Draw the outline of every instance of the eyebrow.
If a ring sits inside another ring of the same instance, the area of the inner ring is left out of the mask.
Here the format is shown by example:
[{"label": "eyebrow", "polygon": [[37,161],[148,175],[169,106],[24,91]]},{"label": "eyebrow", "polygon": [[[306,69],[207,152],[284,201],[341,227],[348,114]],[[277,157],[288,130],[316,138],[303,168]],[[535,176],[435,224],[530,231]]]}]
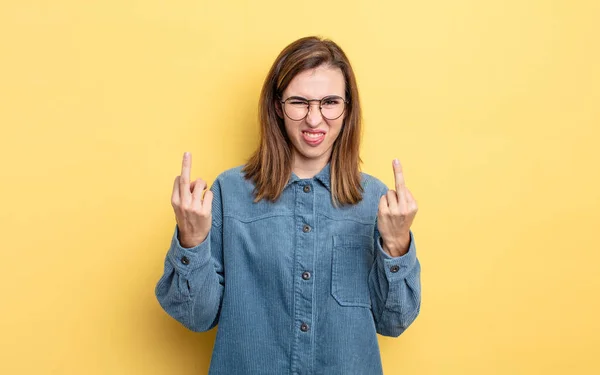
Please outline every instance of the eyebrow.
[{"label": "eyebrow", "polygon": [[295,96],[291,96],[284,100],[292,99],[296,99],[308,101],[309,100],[322,100],[326,98],[334,97],[338,97],[344,99],[342,96],[335,94],[329,94],[320,99],[309,99],[305,97],[294,95]]}]

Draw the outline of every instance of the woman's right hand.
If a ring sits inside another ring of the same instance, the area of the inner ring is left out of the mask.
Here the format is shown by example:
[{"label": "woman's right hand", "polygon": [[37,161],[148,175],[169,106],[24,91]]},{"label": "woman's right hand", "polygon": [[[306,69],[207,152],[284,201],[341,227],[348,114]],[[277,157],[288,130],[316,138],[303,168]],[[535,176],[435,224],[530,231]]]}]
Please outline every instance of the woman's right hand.
[{"label": "woman's right hand", "polygon": [[212,205],[213,193],[208,189],[204,195],[204,200],[202,195],[207,186],[206,182],[200,178],[190,183],[191,157],[191,153],[185,152],[183,158],[181,175],[175,178],[171,202],[176,216],[176,220],[179,230],[179,240],[182,247],[187,248],[195,247],[206,239],[211,227],[212,213]]}]

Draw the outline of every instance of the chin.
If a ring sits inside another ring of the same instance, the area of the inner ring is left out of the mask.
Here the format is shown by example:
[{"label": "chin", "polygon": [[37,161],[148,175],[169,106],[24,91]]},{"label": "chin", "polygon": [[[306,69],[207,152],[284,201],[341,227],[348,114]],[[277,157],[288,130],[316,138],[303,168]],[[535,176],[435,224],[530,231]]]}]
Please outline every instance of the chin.
[{"label": "chin", "polygon": [[323,158],[331,149],[332,148],[322,147],[323,145],[318,146],[320,147],[314,148],[296,148],[296,150],[300,155],[303,159],[310,160],[319,160]]}]

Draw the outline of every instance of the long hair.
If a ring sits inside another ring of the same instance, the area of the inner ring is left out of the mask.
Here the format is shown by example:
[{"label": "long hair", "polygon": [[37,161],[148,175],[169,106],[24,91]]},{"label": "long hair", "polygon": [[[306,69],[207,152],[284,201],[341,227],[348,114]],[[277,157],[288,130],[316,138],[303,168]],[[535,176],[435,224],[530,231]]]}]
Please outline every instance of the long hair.
[{"label": "long hair", "polygon": [[243,169],[246,178],[252,180],[255,186],[255,202],[265,199],[273,202],[278,199],[290,178],[292,170],[292,146],[285,129],[284,120],[278,116],[276,109],[283,92],[295,76],[301,72],[323,65],[340,69],[345,79],[345,93],[347,101],[344,122],[332,149],[330,164],[332,201],[334,205],[356,204],[361,200],[363,190],[361,185],[359,148],[361,131],[361,110],[356,80],[348,58],[339,46],[330,40],[312,36],[299,39],[284,48],[274,62],[264,82],[261,92],[259,103],[260,143],[257,149],[248,160]]}]

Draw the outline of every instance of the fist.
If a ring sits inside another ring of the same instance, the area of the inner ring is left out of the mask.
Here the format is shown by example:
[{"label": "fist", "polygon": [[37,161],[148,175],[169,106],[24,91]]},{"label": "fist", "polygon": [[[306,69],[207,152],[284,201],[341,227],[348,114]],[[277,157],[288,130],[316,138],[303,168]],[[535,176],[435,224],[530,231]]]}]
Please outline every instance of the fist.
[{"label": "fist", "polygon": [[417,204],[410,191],[406,188],[401,164],[396,158],[393,163],[393,167],[395,178],[395,190],[389,190],[386,195],[382,196],[379,203],[377,227],[383,240],[383,247],[386,252],[392,256],[400,256],[405,254],[408,250],[410,242],[410,228],[418,209]]},{"label": "fist", "polygon": [[172,195],[171,203],[174,210],[179,231],[179,239],[181,246],[188,248],[195,247],[206,239],[211,227],[212,215],[212,204],[213,194],[209,189],[204,193],[207,186],[206,182],[200,179],[190,182],[191,159],[191,153],[185,152],[183,158],[181,174],[175,178]]}]

